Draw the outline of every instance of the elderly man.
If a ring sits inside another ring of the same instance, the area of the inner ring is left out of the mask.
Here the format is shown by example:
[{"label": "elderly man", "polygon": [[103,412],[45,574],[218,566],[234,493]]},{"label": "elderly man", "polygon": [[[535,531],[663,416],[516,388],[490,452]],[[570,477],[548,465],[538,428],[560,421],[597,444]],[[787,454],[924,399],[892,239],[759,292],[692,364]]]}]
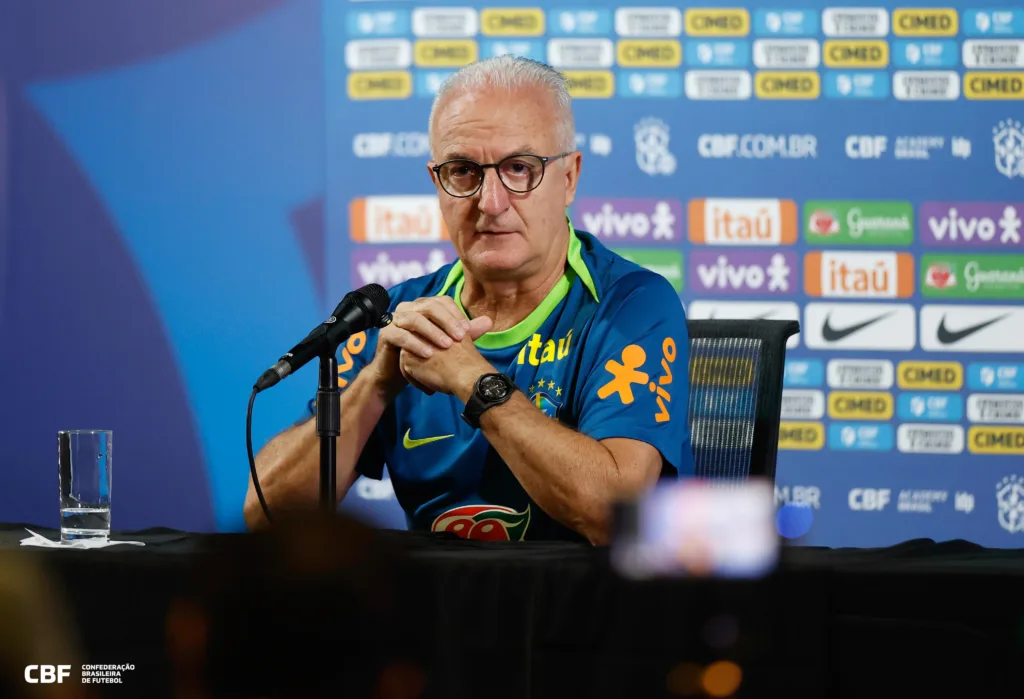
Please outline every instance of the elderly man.
[{"label": "elderly man", "polygon": [[[604,545],[610,537],[610,503],[650,488],[659,478],[694,473],[688,426],[688,339],[683,306],[668,281],[612,253],[590,234],[575,230],[564,213],[575,197],[583,157],[575,148],[575,125],[565,78],[548,66],[527,59],[505,56],[471,64],[451,76],[439,90],[429,120],[432,159],[427,165],[458,260],[430,275],[401,283],[391,290],[393,324],[351,339],[343,352],[342,437],[338,439],[338,484],[341,498],[359,475],[380,479],[385,462],[410,529],[452,532],[464,538],[491,540],[575,539]],[[256,457],[261,486],[270,507],[316,506],[318,488],[318,440],[312,420],[278,435]],[[251,529],[266,523],[251,482],[244,512]]]}]

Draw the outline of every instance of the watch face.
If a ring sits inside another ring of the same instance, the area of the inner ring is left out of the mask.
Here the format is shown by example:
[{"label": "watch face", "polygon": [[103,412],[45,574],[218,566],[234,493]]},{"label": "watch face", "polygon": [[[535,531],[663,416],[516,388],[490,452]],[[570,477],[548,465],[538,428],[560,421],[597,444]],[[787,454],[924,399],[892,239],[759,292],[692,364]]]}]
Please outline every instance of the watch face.
[{"label": "watch face", "polygon": [[508,392],[508,388],[505,383],[500,377],[492,376],[486,376],[480,382],[480,393],[485,399],[492,400],[500,399],[506,396]]}]

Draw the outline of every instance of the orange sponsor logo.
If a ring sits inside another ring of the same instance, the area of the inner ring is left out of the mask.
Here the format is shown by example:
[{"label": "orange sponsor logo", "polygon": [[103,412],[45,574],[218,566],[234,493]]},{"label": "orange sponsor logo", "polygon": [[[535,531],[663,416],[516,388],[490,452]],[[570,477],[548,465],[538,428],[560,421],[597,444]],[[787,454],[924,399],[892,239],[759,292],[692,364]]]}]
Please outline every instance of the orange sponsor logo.
[{"label": "orange sponsor logo", "polygon": [[809,296],[843,298],[868,298],[891,299],[912,297],[914,289],[914,259],[909,253],[883,252],[859,252],[814,252],[806,254],[804,263],[805,271],[804,279],[805,291]]},{"label": "orange sponsor logo", "polygon": [[350,203],[350,238],[355,241],[373,243],[433,242],[449,239],[436,196],[405,195],[375,196],[356,199]]},{"label": "orange sponsor logo", "polygon": [[709,199],[692,199],[688,205],[689,237],[691,242],[712,245],[775,245],[796,243],[797,234],[797,208],[794,201],[777,199]]}]

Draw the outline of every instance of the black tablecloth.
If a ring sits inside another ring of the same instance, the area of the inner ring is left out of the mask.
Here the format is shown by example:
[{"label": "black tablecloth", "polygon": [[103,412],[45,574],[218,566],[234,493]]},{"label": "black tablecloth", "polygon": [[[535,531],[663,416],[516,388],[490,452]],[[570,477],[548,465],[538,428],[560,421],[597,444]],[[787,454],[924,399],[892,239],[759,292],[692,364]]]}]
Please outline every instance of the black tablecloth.
[{"label": "black tablecloth", "polygon": [[[710,662],[716,652],[704,634],[710,621],[729,616],[751,631],[761,652],[731,651],[748,660],[745,687],[797,696],[871,697],[939,692],[941,696],[1024,696],[1020,670],[1024,665],[1024,551],[986,549],[966,542],[917,540],[886,549],[786,548],[777,574],[758,582],[686,581],[629,582],[613,573],[606,549],[559,543],[487,543],[445,539],[411,532],[382,532],[379,539],[401,553],[403,609],[415,619],[400,631],[428,668],[428,696],[591,697],[672,696],[668,679],[683,661]],[[49,569],[69,603],[86,663],[135,664],[124,685],[106,688],[109,696],[171,697],[172,671],[166,650],[167,612],[209,557],[249,535],[191,534],[162,529],[118,533],[113,538],[145,541],[145,548],[122,546],[87,551],[21,548],[22,555]],[[15,550],[27,535],[23,525],[0,525],[0,547]],[[29,527],[54,539],[56,531]]]}]

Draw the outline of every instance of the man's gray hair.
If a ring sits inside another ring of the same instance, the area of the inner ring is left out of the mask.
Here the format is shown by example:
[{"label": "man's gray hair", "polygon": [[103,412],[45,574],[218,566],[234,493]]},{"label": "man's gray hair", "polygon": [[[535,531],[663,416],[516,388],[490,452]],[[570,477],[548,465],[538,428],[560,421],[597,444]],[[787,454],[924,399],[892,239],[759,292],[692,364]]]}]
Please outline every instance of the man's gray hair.
[{"label": "man's gray hair", "polygon": [[[555,105],[556,113],[552,115],[559,151],[568,152],[575,150],[575,126],[568,80],[563,74],[546,64],[529,58],[510,55],[504,55],[477,61],[462,68],[447,78],[440,87],[433,102],[428,123],[428,133],[432,142],[434,122],[440,105],[458,93],[472,93],[489,87],[513,91],[525,88],[541,88],[549,94]],[[430,150],[433,154],[433,142]]]}]

